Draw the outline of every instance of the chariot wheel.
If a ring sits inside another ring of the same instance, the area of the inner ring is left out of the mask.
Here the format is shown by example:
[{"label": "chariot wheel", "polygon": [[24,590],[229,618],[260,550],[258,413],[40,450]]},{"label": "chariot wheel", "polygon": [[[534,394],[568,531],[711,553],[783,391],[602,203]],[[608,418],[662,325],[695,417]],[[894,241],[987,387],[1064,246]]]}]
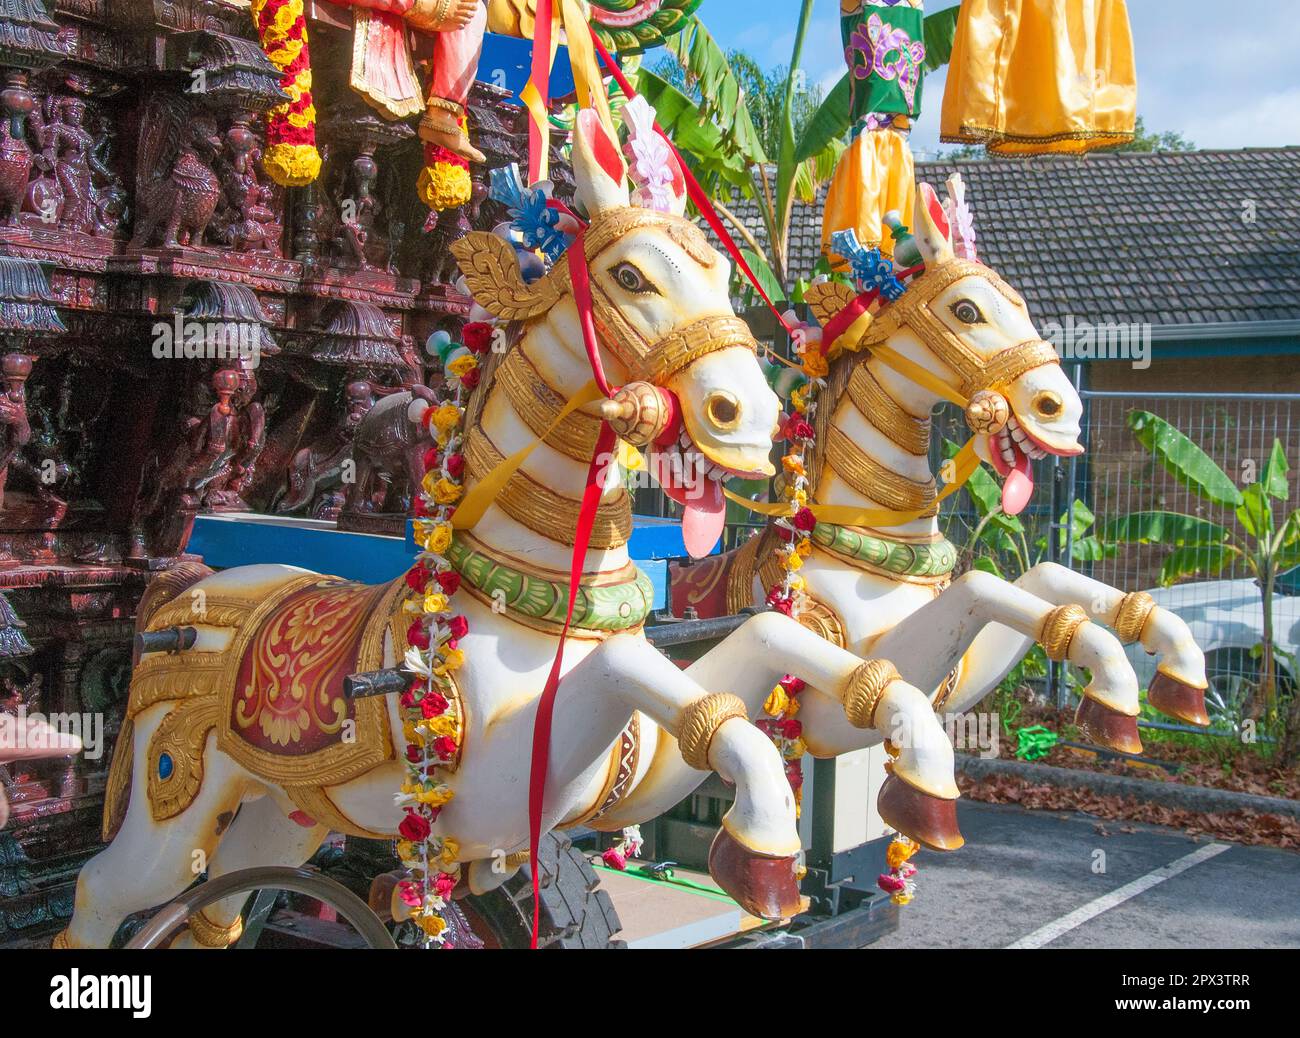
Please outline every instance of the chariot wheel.
[{"label": "chariot wheel", "polygon": [[[622,927],[608,893],[599,887],[599,879],[583,851],[574,847],[568,837],[555,833],[544,834],[539,851],[541,909],[538,948],[587,949],[625,947],[624,942],[614,938]],[[527,864],[500,887],[484,895],[467,897],[457,903],[475,932],[487,947],[525,948],[529,947],[533,913],[531,873]]]}]

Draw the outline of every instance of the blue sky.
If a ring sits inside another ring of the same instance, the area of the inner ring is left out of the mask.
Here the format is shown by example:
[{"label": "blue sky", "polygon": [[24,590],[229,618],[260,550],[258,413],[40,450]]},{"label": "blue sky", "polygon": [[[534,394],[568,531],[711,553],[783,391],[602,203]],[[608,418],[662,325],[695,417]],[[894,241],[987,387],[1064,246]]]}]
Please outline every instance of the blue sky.
[{"label": "blue sky", "polygon": [[[1150,130],[1176,130],[1204,149],[1300,144],[1300,5],[1290,0],[1128,0],[1138,71],[1138,110]],[[789,63],[798,8],[794,0],[705,0],[697,13],[724,47],[746,49],[765,67]],[[820,0],[816,6],[802,62],[811,81],[829,88],[843,72],[837,0]],[[911,139],[916,152],[938,149],[938,118],[946,68],[927,77],[923,112]],[[953,5],[949,0],[928,0],[926,7],[930,13]]]}]

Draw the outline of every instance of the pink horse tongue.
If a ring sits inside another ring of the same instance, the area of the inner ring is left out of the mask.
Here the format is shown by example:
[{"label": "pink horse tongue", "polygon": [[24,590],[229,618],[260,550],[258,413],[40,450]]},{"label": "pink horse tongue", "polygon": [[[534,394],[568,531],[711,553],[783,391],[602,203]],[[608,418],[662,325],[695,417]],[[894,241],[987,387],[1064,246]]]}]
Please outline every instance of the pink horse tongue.
[{"label": "pink horse tongue", "polygon": [[725,522],[725,504],[720,481],[702,478],[700,487],[683,503],[684,513],[682,526],[683,538],[686,549],[692,558],[703,558],[712,550],[722,533]]},{"label": "pink horse tongue", "polygon": [[1018,515],[1026,506],[1031,498],[1034,486],[1029,456],[1016,448],[1014,467],[1007,474],[1003,483],[1001,501],[1002,512],[1010,516]]},{"label": "pink horse tongue", "polygon": [[651,472],[662,488],[671,499],[683,505],[684,511],[682,528],[685,548],[692,558],[701,558],[709,553],[720,537],[725,523],[725,505],[720,482],[703,478],[698,479],[699,485],[693,488],[683,486],[679,467],[674,465],[666,453],[654,450],[650,456]]}]

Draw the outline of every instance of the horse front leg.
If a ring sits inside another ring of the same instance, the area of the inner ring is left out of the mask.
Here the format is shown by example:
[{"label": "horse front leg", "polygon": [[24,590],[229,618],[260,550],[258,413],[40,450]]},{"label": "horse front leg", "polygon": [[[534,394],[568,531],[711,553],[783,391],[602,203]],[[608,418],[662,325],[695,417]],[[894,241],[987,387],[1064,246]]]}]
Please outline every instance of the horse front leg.
[{"label": "horse front leg", "polygon": [[1156,709],[1178,721],[1203,726],[1210,723],[1203,698],[1207,684],[1203,655],[1184,621],[1174,613],[1155,604],[1151,597],[1143,592],[1126,593],[1055,563],[1045,562],[1030,568],[1014,583],[1054,605],[1080,604],[1092,619],[1113,629],[1123,645],[1138,642],[1150,654],[1159,657],[1157,673],[1148,690],[1148,702]]},{"label": "horse front leg", "polygon": [[[959,794],[953,778],[953,751],[924,694],[898,677],[884,660],[862,661],[785,616],[770,611],[753,617],[684,671],[705,688],[729,688],[743,700],[750,718],[762,717],[764,704],[774,685],[788,672],[807,682],[799,713],[809,751],[817,756],[831,756],[888,740],[900,751],[876,805],[888,825],[936,849],[955,849],[963,844],[956,822],[955,801]],[[601,829],[612,829],[658,816],[689,794],[699,784],[700,776],[684,763],[670,740],[662,740],[647,774],[626,799],[600,819]],[[813,733],[833,730],[846,736],[842,741],[823,743]],[[821,723],[812,722],[813,715],[823,715]],[[843,724],[846,713],[855,727]]]},{"label": "horse front leg", "polygon": [[1036,641],[1043,645],[1049,657],[1092,671],[1075,720],[1090,740],[1124,753],[1138,753],[1142,749],[1136,725],[1139,705],[1136,677],[1116,636],[1089,620],[1087,612],[1075,603],[1056,605],[1020,587],[983,572],[972,571],[962,575],[934,601],[923,606],[874,642],[871,654],[896,661],[904,678],[924,689],[935,689],[960,660],[964,670],[956,693],[948,699],[948,708],[954,711],[974,703],[1003,678]]},{"label": "horse front leg", "polygon": [[[637,709],[677,740],[671,747],[689,780],[683,796],[700,783],[707,771],[715,771],[736,789],[736,797],[710,855],[710,870],[717,882],[749,912],[767,918],[786,918],[798,912],[799,900],[796,872],[801,843],[797,829],[793,793],[785,777],[782,759],[773,743],[748,721],[749,705],[732,691],[710,691],[636,635],[617,635],[606,640],[563,678],[556,704],[556,732],[570,724],[588,726],[615,703],[624,719]],[[569,750],[561,739],[553,743],[546,799],[551,800],[552,782],[563,783],[562,776],[576,774],[589,749],[574,741]],[[735,688],[734,682],[719,682],[711,688]]]}]

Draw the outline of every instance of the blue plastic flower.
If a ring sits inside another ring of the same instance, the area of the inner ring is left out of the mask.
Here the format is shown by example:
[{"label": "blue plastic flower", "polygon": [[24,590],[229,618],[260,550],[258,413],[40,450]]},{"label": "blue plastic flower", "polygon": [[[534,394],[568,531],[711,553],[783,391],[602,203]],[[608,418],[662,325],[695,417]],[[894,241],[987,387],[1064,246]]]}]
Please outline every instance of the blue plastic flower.
[{"label": "blue plastic flower", "polygon": [[897,300],[907,288],[893,273],[893,263],[882,255],[879,248],[866,249],[859,242],[853,229],[834,232],[831,237],[831,244],[834,251],[849,262],[853,276],[862,291],[876,290],[888,301]]},{"label": "blue plastic flower", "polygon": [[490,197],[506,206],[511,220],[511,228],[520,235],[525,248],[540,249],[550,262],[556,261],[565,251],[573,240],[571,236],[559,228],[560,212],[549,207],[551,185],[547,181],[530,188],[524,186],[517,164],[491,170]]}]

